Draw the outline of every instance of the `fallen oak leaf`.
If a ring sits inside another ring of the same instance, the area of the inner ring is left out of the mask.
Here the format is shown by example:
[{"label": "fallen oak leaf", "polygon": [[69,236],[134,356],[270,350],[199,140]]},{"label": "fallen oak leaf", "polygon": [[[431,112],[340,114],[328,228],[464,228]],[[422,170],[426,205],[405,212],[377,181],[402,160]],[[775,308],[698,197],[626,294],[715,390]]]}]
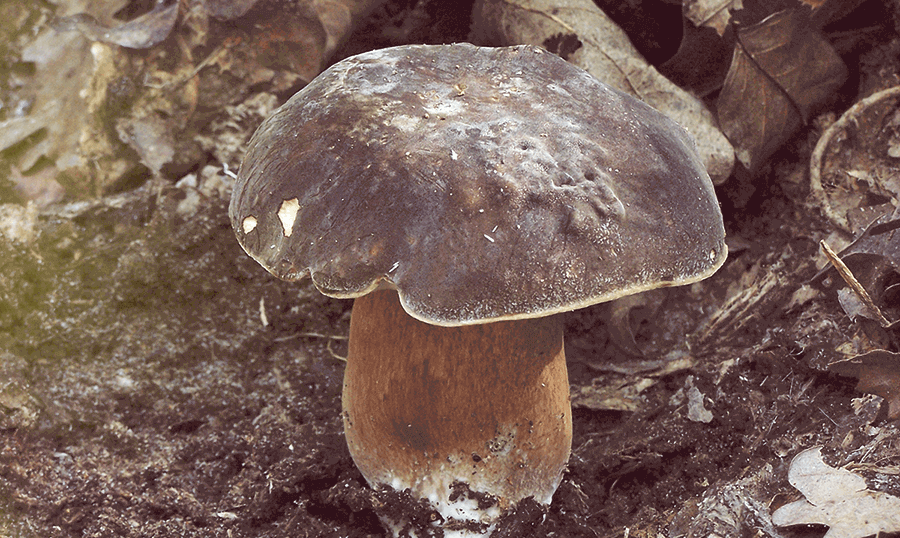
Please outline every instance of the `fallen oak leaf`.
[{"label": "fallen oak leaf", "polygon": [[804,122],[809,120],[823,101],[842,85],[848,74],[848,69],[828,42],[810,27],[809,14],[799,10],[790,10],[776,13],[765,19],[762,23],[738,32],[740,44],[764,73],[773,79],[789,97],[800,113]]},{"label": "fallen oak leaf", "polygon": [[736,147],[736,154],[746,168],[754,170],[803,125],[846,79],[848,71],[845,65],[829,44],[809,24],[809,15],[796,9],[774,13],[759,23],[740,29],[737,34],[732,63],[717,102],[722,129]]},{"label": "fallen oak leaf", "polygon": [[900,418],[900,353],[895,353],[885,350],[873,350],[848,359],[838,361],[828,365],[828,370],[842,376],[854,377],[858,379],[856,389],[862,392],[873,394],[883,397],[888,404],[888,417],[892,420]]},{"label": "fallen oak leaf", "polygon": [[[735,146],[735,155],[745,168],[753,170],[802,126],[801,118],[787,96],[778,88],[777,84],[758,69],[750,54],[742,46],[735,46],[731,66],[726,76],[718,101],[720,123],[725,134]],[[760,112],[748,115],[748,107]]]},{"label": "fallen oak leaf", "polygon": [[821,446],[801,451],[791,462],[788,474],[789,483],[801,492],[807,498],[780,507],[772,515],[772,522],[779,526],[805,525],[812,524],[827,525],[829,529],[824,538],[860,538],[881,533],[900,531],[900,498],[881,492],[868,490],[864,477],[850,471],[829,466],[822,460]]},{"label": "fallen oak leaf", "polygon": [[760,23],[775,12],[789,10],[808,14],[808,20],[801,25],[803,30],[821,32],[823,28],[846,17],[860,6],[864,0],[780,0],[775,2],[764,0],[682,0],[682,38],[676,53],[659,66],[661,72],[678,85],[702,96],[706,96],[722,87],[734,53],[736,35]]}]

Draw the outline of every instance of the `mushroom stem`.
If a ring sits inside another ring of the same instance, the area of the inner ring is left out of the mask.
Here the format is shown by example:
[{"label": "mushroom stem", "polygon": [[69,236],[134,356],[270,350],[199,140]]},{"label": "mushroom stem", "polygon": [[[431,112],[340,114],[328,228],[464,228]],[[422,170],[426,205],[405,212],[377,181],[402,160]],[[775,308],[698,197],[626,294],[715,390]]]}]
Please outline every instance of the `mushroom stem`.
[{"label": "mushroom stem", "polygon": [[[343,416],[347,440],[353,459],[372,487],[383,485],[428,501],[452,536],[489,536],[498,517],[529,496],[547,506],[561,479],[570,452],[572,433],[568,378],[566,369],[561,315],[458,327],[433,326],[410,317],[402,308],[395,291],[381,290],[356,299],[352,312],[348,358],[343,387]],[[381,513],[382,518],[397,534],[415,517]]]}]

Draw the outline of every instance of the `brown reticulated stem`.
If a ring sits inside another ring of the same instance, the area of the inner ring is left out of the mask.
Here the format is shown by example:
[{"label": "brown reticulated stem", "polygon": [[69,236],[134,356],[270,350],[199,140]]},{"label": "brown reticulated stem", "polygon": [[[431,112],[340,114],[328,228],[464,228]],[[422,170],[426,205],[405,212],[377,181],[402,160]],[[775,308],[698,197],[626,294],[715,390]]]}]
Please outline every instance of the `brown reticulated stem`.
[{"label": "brown reticulated stem", "polygon": [[[457,536],[489,536],[496,517],[530,495],[539,503],[548,504],[559,483],[570,452],[572,428],[561,316],[452,327],[429,325],[411,317],[402,309],[395,291],[382,289],[356,299],[352,312],[348,358],[343,387],[344,422],[348,446],[355,462],[370,484],[383,484],[399,491],[409,489],[415,498],[429,499],[444,521],[444,528],[459,529]],[[460,487],[495,498],[493,504],[456,494]],[[386,520],[389,527],[400,524]]]}]

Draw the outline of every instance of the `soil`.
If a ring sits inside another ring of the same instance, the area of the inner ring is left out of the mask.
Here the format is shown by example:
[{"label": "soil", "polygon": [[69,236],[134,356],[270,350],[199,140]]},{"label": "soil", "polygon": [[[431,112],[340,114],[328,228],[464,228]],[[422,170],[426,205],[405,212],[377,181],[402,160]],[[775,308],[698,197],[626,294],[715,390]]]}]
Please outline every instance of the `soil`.
[{"label": "soil", "polygon": [[[322,297],[309,282],[282,282],[269,275],[239,248],[227,217],[229,176],[220,168],[197,164],[163,169],[85,200],[66,200],[42,206],[3,206],[0,268],[0,537],[385,537],[375,511],[404,498],[370,489],[354,466],[342,435],[340,396],[351,302]],[[730,254],[725,266],[710,279],[690,286],[653,292],[627,305],[599,305],[567,314],[566,345],[574,407],[574,443],[567,471],[548,511],[526,502],[499,526],[497,537],[824,536],[826,526],[775,527],[770,513],[802,496],[787,480],[791,458],[805,448],[821,446],[830,466],[852,466],[873,490],[900,497],[900,431],[890,407],[891,390],[857,391],[857,378],[837,375],[828,366],[871,349],[900,352],[900,332],[861,315],[849,316],[839,300],[834,272],[815,278],[826,265],[818,242],[849,242],[814,204],[807,179],[810,157],[829,116],[826,111],[781,149],[755,177],[738,174],[716,189],[725,213]],[[465,40],[468,5],[452,10],[440,2],[394,1],[374,13],[335,55],[402,43]],[[896,78],[897,32],[888,21],[883,31],[846,53],[857,81]],[[900,318],[887,293],[875,297],[891,320]],[[889,263],[879,279],[885,290],[900,279]],[[856,89],[848,88],[835,107],[852,104]]]}]

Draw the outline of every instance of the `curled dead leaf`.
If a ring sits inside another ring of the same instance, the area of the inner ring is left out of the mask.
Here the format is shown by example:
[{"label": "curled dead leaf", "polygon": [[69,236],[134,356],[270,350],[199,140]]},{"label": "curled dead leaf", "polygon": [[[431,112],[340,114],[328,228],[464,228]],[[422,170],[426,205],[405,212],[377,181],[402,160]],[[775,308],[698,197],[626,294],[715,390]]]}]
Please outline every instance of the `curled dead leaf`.
[{"label": "curled dead leaf", "polygon": [[722,38],[715,29],[705,26],[697,26],[685,17],[682,22],[682,38],[676,53],[659,66],[660,71],[673,82],[697,95],[705,97],[721,88],[732,60],[733,46],[728,40]]},{"label": "curled dead leaf", "polygon": [[828,43],[810,25],[808,15],[798,10],[787,10],[772,15],[761,22],[738,31],[732,63],[718,99],[719,120],[725,133],[735,145],[738,158],[747,169],[754,171],[804,124],[847,77],[847,68]]},{"label": "curled dead leaf", "polygon": [[[900,96],[900,86],[894,86],[877,92],[857,102],[823,132],[810,158],[810,186],[811,194],[824,215],[842,229],[857,233],[877,219],[892,214],[900,201],[900,181],[896,172],[896,159],[891,153],[891,141],[900,139],[900,113],[896,107]],[[843,141],[854,141],[852,149],[846,150]],[[888,203],[871,203],[872,199],[879,200],[886,198]]]}]

